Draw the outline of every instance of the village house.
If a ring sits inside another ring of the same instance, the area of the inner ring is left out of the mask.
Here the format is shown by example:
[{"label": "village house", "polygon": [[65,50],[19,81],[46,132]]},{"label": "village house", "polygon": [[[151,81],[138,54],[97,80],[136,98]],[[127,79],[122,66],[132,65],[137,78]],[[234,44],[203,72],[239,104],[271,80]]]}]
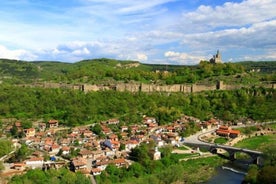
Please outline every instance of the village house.
[{"label": "village house", "polygon": [[46,130],[45,133],[47,136],[53,136],[55,132],[54,131],[53,129],[49,129],[51,130]]},{"label": "village house", "polygon": [[104,134],[107,135],[111,133],[112,133],[111,129],[104,125],[101,125],[101,128]]},{"label": "village house", "polygon": [[30,129],[25,129],[24,131],[25,135],[27,138],[30,137],[34,137],[36,132],[34,128],[28,128]]},{"label": "village house", "polygon": [[14,169],[22,171],[25,170],[26,166],[26,164],[24,163],[13,163],[13,167],[12,165],[11,169]]},{"label": "village house", "polygon": [[102,171],[105,170],[109,163],[108,161],[99,161],[101,162],[96,162],[96,168],[98,168],[102,170]]},{"label": "village house", "polygon": [[84,130],[83,132],[83,136],[86,137],[92,137],[93,136],[93,132],[89,130]]},{"label": "village house", "polygon": [[131,132],[132,134],[139,133],[140,132],[139,127],[138,125],[132,125],[130,126]]},{"label": "village house", "polygon": [[120,134],[122,138],[122,139],[126,139],[128,137],[128,133],[126,132],[121,132],[121,134]]},{"label": "village house", "polygon": [[118,141],[111,140],[111,142],[113,150],[116,149],[114,150],[119,150],[120,146],[120,142]]},{"label": "village house", "polygon": [[32,154],[32,156],[37,157],[42,157],[43,155],[43,153],[39,151],[34,151]]},{"label": "village house", "polygon": [[120,121],[117,119],[110,119],[106,121],[106,124],[112,125],[110,124],[115,125],[119,124]]},{"label": "village house", "polygon": [[115,134],[110,134],[109,136],[108,134],[108,139],[111,141],[118,141],[118,136]]},{"label": "village house", "polygon": [[93,176],[100,175],[102,171],[100,168],[92,168],[91,171],[91,173]]},{"label": "village house", "polygon": [[105,149],[104,152],[105,156],[109,158],[114,158],[115,154],[116,154],[115,150]]},{"label": "village house", "polygon": [[105,156],[101,156],[96,159],[92,161],[92,167],[96,167],[95,168],[97,167],[97,163],[104,161],[108,161],[109,159]]},{"label": "village house", "polygon": [[39,123],[38,128],[40,132],[41,130],[43,133],[46,129],[46,123]]},{"label": "village house", "polygon": [[152,133],[153,129],[154,128],[158,126],[158,124],[154,123],[148,123],[146,124],[150,132],[151,131]]},{"label": "village house", "polygon": [[49,128],[57,128],[59,124],[58,120],[49,120],[48,122]]},{"label": "village house", "polygon": [[155,124],[156,123],[156,119],[153,117],[149,117],[145,116],[143,119],[143,123],[145,124],[154,123]]},{"label": "village house", "polygon": [[220,136],[234,138],[238,137],[240,135],[240,131],[238,130],[232,130],[231,127],[226,126],[222,126],[222,125],[216,130],[216,134]]},{"label": "village house", "polygon": [[68,155],[70,152],[70,147],[66,146],[63,146],[61,149],[62,155]]},{"label": "village house", "polygon": [[78,158],[74,158],[71,162],[71,164],[73,171],[77,171],[86,170],[87,168],[87,161],[86,159],[77,157]]},{"label": "village house", "polygon": [[139,142],[136,140],[129,140],[125,142],[125,150],[128,152],[132,151],[130,150],[132,149],[139,145]]},{"label": "village house", "polygon": [[141,134],[139,135],[137,135],[133,138],[135,139],[139,142],[144,141],[146,137],[145,135]]},{"label": "village house", "polygon": [[212,123],[208,121],[205,121],[201,123],[202,129],[211,129],[212,125]]},{"label": "village house", "polygon": [[73,128],[71,133],[74,134],[80,134],[79,128]]},{"label": "village house", "polygon": [[96,149],[100,149],[100,143],[97,141],[95,140],[91,142],[91,144],[92,148]]},{"label": "village house", "polygon": [[119,167],[117,168],[124,167],[128,167],[128,162],[125,162],[127,161],[123,158],[117,158],[119,159],[111,160],[110,159],[109,164],[115,164],[115,166]]},{"label": "village house", "polygon": [[80,149],[79,155],[83,158],[93,158],[93,152],[90,150],[82,149],[81,151]]},{"label": "village house", "polygon": [[40,138],[44,137],[45,136],[45,132],[39,131],[41,132],[36,132],[35,137]]},{"label": "village house", "polygon": [[71,139],[67,138],[64,138],[59,141],[59,142],[61,146],[67,146],[71,143]]},{"label": "village house", "polygon": [[95,150],[97,151],[92,151],[94,161],[95,160],[96,160],[101,157],[104,156],[105,156],[105,155],[104,151],[100,150]]},{"label": "village house", "polygon": [[[16,126],[17,132],[22,132],[23,130],[21,122],[18,121],[14,123],[15,128]],[[12,127],[11,126],[11,128],[12,128]]]},{"label": "village house", "polygon": [[126,126],[122,126],[121,128],[121,132],[123,132],[128,131],[128,127]]},{"label": "village house", "polygon": [[166,126],[165,131],[166,132],[172,132],[170,133],[175,132],[175,130],[173,126]]},{"label": "village house", "polygon": [[25,161],[26,166],[33,168],[42,168],[44,160],[42,157],[35,157],[31,158]]},{"label": "village house", "polygon": [[54,155],[58,153],[60,149],[60,145],[59,145],[55,143],[51,146],[50,150],[52,155]]}]

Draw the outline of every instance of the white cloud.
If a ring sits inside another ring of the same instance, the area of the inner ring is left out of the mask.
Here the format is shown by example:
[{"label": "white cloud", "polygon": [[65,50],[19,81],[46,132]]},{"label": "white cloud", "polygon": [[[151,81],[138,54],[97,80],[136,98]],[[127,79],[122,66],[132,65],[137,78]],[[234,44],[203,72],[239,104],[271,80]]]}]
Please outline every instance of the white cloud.
[{"label": "white cloud", "polygon": [[37,58],[37,56],[28,51],[21,49],[14,50],[10,50],[5,47],[1,45],[0,46],[0,58],[10,59],[23,60],[33,60]]},{"label": "white cloud", "polygon": [[142,61],[143,62],[148,60],[148,56],[145,54],[141,53],[137,53],[137,59],[138,61]]},{"label": "white cloud", "polygon": [[221,6],[212,7],[203,5],[199,7],[196,11],[187,13],[183,15],[183,19],[188,19],[194,25],[201,25],[214,27],[221,26],[239,26],[246,25],[268,20],[275,18],[275,14],[276,2],[275,0],[245,0],[240,3],[227,2]]},{"label": "white cloud", "polygon": [[202,33],[188,34],[184,36],[182,43],[184,44],[188,44],[192,47],[198,48],[202,48],[210,46],[217,48],[228,48],[232,47],[241,48],[271,48],[275,47],[276,37],[272,36],[276,33],[276,20],[270,20],[272,21],[263,22],[254,24],[248,28],[228,29],[217,31],[206,32]]},{"label": "white cloud", "polygon": [[205,57],[201,56],[189,55],[191,54],[176,52],[172,51],[168,51],[164,53],[164,56],[169,60],[174,62],[175,63],[185,65],[191,65],[198,64],[200,61],[205,59]]},{"label": "white cloud", "polygon": [[72,54],[78,56],[83,56],[91,54],[90,53],[90,51],[85,47],[86,48],[78,49],[72,52]]},{"label": "white cloud", "polygon": [[131,60],[137,61],[144,62],[148,60],[148,56],[146,54],[142,53],[131,53],[127,54],[120,54],[118,55],[118,59],[122,59]]}]

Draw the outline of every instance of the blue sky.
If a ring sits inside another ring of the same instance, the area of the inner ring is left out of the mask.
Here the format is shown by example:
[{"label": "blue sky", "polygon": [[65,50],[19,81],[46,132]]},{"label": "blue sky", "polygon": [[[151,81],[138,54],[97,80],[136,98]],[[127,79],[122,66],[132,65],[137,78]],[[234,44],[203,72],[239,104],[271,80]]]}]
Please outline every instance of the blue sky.
[{"label": "blue sky", "polygon": [[135,60],[145,63],[193,65],[204,59],[209,60],[217,49],[221,50],[223,62],[231,62],[247,60],[276,60],[276,0],[237,0],[233,1],[213,0],[110,0],[1,0],[0,13],[0,58],[18,59],[30,61],[45,60],[50,60],[68,62],[75,62],[85,59],[102,58],[102,57],[125,60]]}]

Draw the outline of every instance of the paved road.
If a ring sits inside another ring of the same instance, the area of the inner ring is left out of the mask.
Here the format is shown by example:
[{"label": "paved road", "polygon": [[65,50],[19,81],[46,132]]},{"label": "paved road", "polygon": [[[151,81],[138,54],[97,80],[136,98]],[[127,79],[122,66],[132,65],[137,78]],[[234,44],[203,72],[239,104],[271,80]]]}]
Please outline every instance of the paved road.
[{"label": "paved road", "polygon": [[[209,144],[211,143],[207,143],[200,140],[199,137],[209,133],[215,132],[214,131],[218,128],[214,127],[216,128],[212,128],[205,131],[201,131],[184,139],[184,143],[199,144],[211,145]],[[230,126],[235,129],[236,128],[246,127],[260,125],[264,124],[268,124],[275,123],[275,121],[271,121],[273,122],[265,122],[256,124],[255,122],[255,124],[251,123],[253,124],[244,125]]]},{"label": "paved road", "polygon": [[199,137],[206,134],[214,132],[217,128],[214,128],[207,130],[203,132],[204,131],[197,132],[197,133],[190,136],[186,138],[185,138],[183,143],[199,144],[211,145],[209,144],[211,143],[206,143],[200,140]]}]

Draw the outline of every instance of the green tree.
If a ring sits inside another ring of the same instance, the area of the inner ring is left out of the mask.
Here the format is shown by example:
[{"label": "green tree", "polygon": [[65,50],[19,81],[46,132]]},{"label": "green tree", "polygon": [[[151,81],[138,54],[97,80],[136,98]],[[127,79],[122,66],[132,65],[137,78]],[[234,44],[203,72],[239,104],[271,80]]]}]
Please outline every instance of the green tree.
[{"label": "green tree", "polygon": [[2,161],[0,161],[0,173],[5,169],[4,165]]},{"label": "green tree", "polygon": [[95,124],[95,125],[91,127],[91,132],[92,130],[95,134],[100,136],[101,138],[103,135],[102,129],[100,125],[101,124],[96,123],[98,124]]},{"label": "green tree", "polygon": [[27,146],[28,145],[22,144],[20,148],[19,148],[15,154],[15,159],[20,162],[21,162],[27,158],[30,154],[31,152]]},{"label": "green tree", "polygon": [[250,165],[249,169],[248,170],[247,174],[244,179],[245,182],[248,183],[253,184],[257,183],[258,170],[258,166],[256,165]]},{"label": "green tree", "polygon": [[11,152],[12,150],[12,142],[9,140],[0,139],[0,157],[1,157]]},{"label": "green tree", "polygon": [[140,163],[134,162],[133,164],[129,166],[128,171],[129,172],[132,174],[129,174],[137,178],[140,177],[145,174],[145,169]]},{"label": "green tree", "polygon": [[264,166],[260,171],[257,177],[257,181],[258,183],[267,184],[275,183],[276,179],[276,174],[275,176],[276,170],[276,166]]}]

